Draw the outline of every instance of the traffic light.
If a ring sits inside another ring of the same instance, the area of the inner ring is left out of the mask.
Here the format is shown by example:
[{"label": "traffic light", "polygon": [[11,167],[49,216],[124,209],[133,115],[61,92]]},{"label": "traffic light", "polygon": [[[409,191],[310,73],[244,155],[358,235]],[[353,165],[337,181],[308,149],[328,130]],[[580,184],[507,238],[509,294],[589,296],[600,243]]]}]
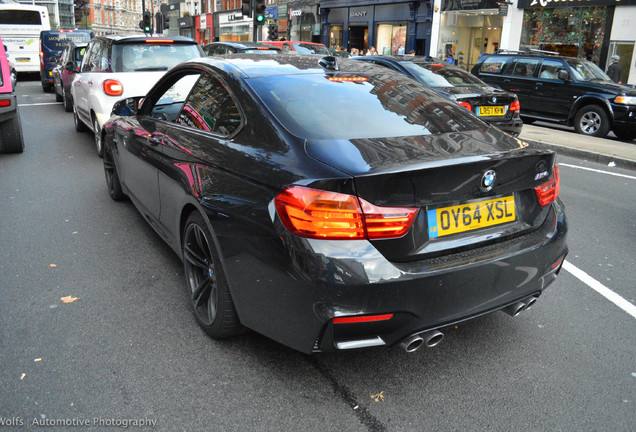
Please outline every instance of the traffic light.
[{"label": "traffic light", "polygon": [[242,11],[242,15],[250,17],[252,17],[252,5],[251,0],[242,0],[242,5],[241,9]]},{"label": "traffic light", "polygon": [[278,29],[276,25],[274,24],[270,24],[268,30],[268,40],[272,41],[277,40],[278,34]]},{"label": "traffic light", "polygon": [[264,17],[266,7],[265,2],[265,0],[254,0],[253,15],[254,13],[254,25],[258,25],[262,24],[265,19],[265,15]]},{"label": "traffic light", "polygon": [[140,22],[139,25],[142,30],[146,33],[152,33],[152,22],[151,15],[149,11],[144,11],[143,18]]},{"label": "traffic light", "polygon": [[159,33],[163,33],[164,29],[164,17],[162,13],[158,11],[155,15],[156,28],[156,32]]}]

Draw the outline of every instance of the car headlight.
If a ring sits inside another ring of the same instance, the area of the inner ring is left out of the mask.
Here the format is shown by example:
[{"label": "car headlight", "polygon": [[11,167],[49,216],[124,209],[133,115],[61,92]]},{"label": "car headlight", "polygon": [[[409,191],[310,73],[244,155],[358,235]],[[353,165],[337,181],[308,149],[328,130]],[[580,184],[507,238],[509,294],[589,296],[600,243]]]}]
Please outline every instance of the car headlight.
[{"label": "car headlight", "polygon": [[615,102],[617,103],[629,105],[636,105],[636,97],[634,96],[619,96],[615,98]]}]

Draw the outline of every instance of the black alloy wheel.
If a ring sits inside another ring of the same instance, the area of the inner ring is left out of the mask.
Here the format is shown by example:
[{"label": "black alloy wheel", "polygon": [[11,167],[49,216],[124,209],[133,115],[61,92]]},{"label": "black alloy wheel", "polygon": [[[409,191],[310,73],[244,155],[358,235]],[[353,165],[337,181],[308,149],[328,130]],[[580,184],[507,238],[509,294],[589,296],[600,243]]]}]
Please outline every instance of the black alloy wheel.
[{"label": "black alloy wheel", "polygon": [[182,248],[186,282],[191,299],[195,315],[200,325],[211,337],[218,339],[231,337],[240,333],[242,328],[235,309],[218,255],[212,241],[212,236],[201,214],[195,211],[188,218],[184,232]]},{"label": "black alloy wheel", "polygon": [[123,191],[120,183],[116,167],[114,160],[111,146],[107,142],[104,147],[104,151],[103,160],[106,183],[110,197],[115,201],[125,200],[126,196]]}]

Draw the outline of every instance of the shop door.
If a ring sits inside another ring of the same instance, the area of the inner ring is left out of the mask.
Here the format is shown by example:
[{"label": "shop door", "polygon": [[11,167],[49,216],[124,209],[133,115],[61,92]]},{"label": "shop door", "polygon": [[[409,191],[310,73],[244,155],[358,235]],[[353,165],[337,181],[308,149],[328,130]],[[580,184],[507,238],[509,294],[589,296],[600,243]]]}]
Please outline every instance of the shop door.
[{"label": "shop door", "polygon": [[614,55],[619,55],[620,59],[619,63],[621,67],[621,72],[620,83],[627,83],[628,81],[631,66],[632,62],[632,57],[634,49],[634,42],[610,42],[610,47],[606,64],[608,67],[611,63],[610,59]]},{"label": "shop door", "polygon": [[357,48],[361,50],[367,50],[368,26],[349,26],[349,32],[348,51],[350,52],[352,48]]}]

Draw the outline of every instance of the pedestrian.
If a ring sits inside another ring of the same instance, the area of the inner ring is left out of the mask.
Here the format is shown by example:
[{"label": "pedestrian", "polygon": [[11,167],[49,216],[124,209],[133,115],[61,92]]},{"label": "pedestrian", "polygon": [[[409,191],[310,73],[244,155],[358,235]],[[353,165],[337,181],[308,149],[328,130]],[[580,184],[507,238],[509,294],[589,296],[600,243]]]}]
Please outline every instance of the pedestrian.
[{"label": "pedestrian", "polygon": [[404,46],[402,45],[400,45],[397,51],[397,54],[400,55],[404,55],[405,51]]},{"label": "pedestrian", "polygon": [[366,55],[377,55],[377,54],[376,50],[374,46],[370,46],[369,50],[367,51]]},{"label": "pedestrian", "polygon": [[606,72],[610,79],[616,83],[620,83],[621,74],[622,72],[621,67],[619,62],[621,57],[618,55],[613,55],[611,58],[611,63]]},{"label": "pedestrian", "polygon": [[446,62],[451,64],[455,64],[455,62],[452,54],[449,53],[446,58],[445,60]]}]

